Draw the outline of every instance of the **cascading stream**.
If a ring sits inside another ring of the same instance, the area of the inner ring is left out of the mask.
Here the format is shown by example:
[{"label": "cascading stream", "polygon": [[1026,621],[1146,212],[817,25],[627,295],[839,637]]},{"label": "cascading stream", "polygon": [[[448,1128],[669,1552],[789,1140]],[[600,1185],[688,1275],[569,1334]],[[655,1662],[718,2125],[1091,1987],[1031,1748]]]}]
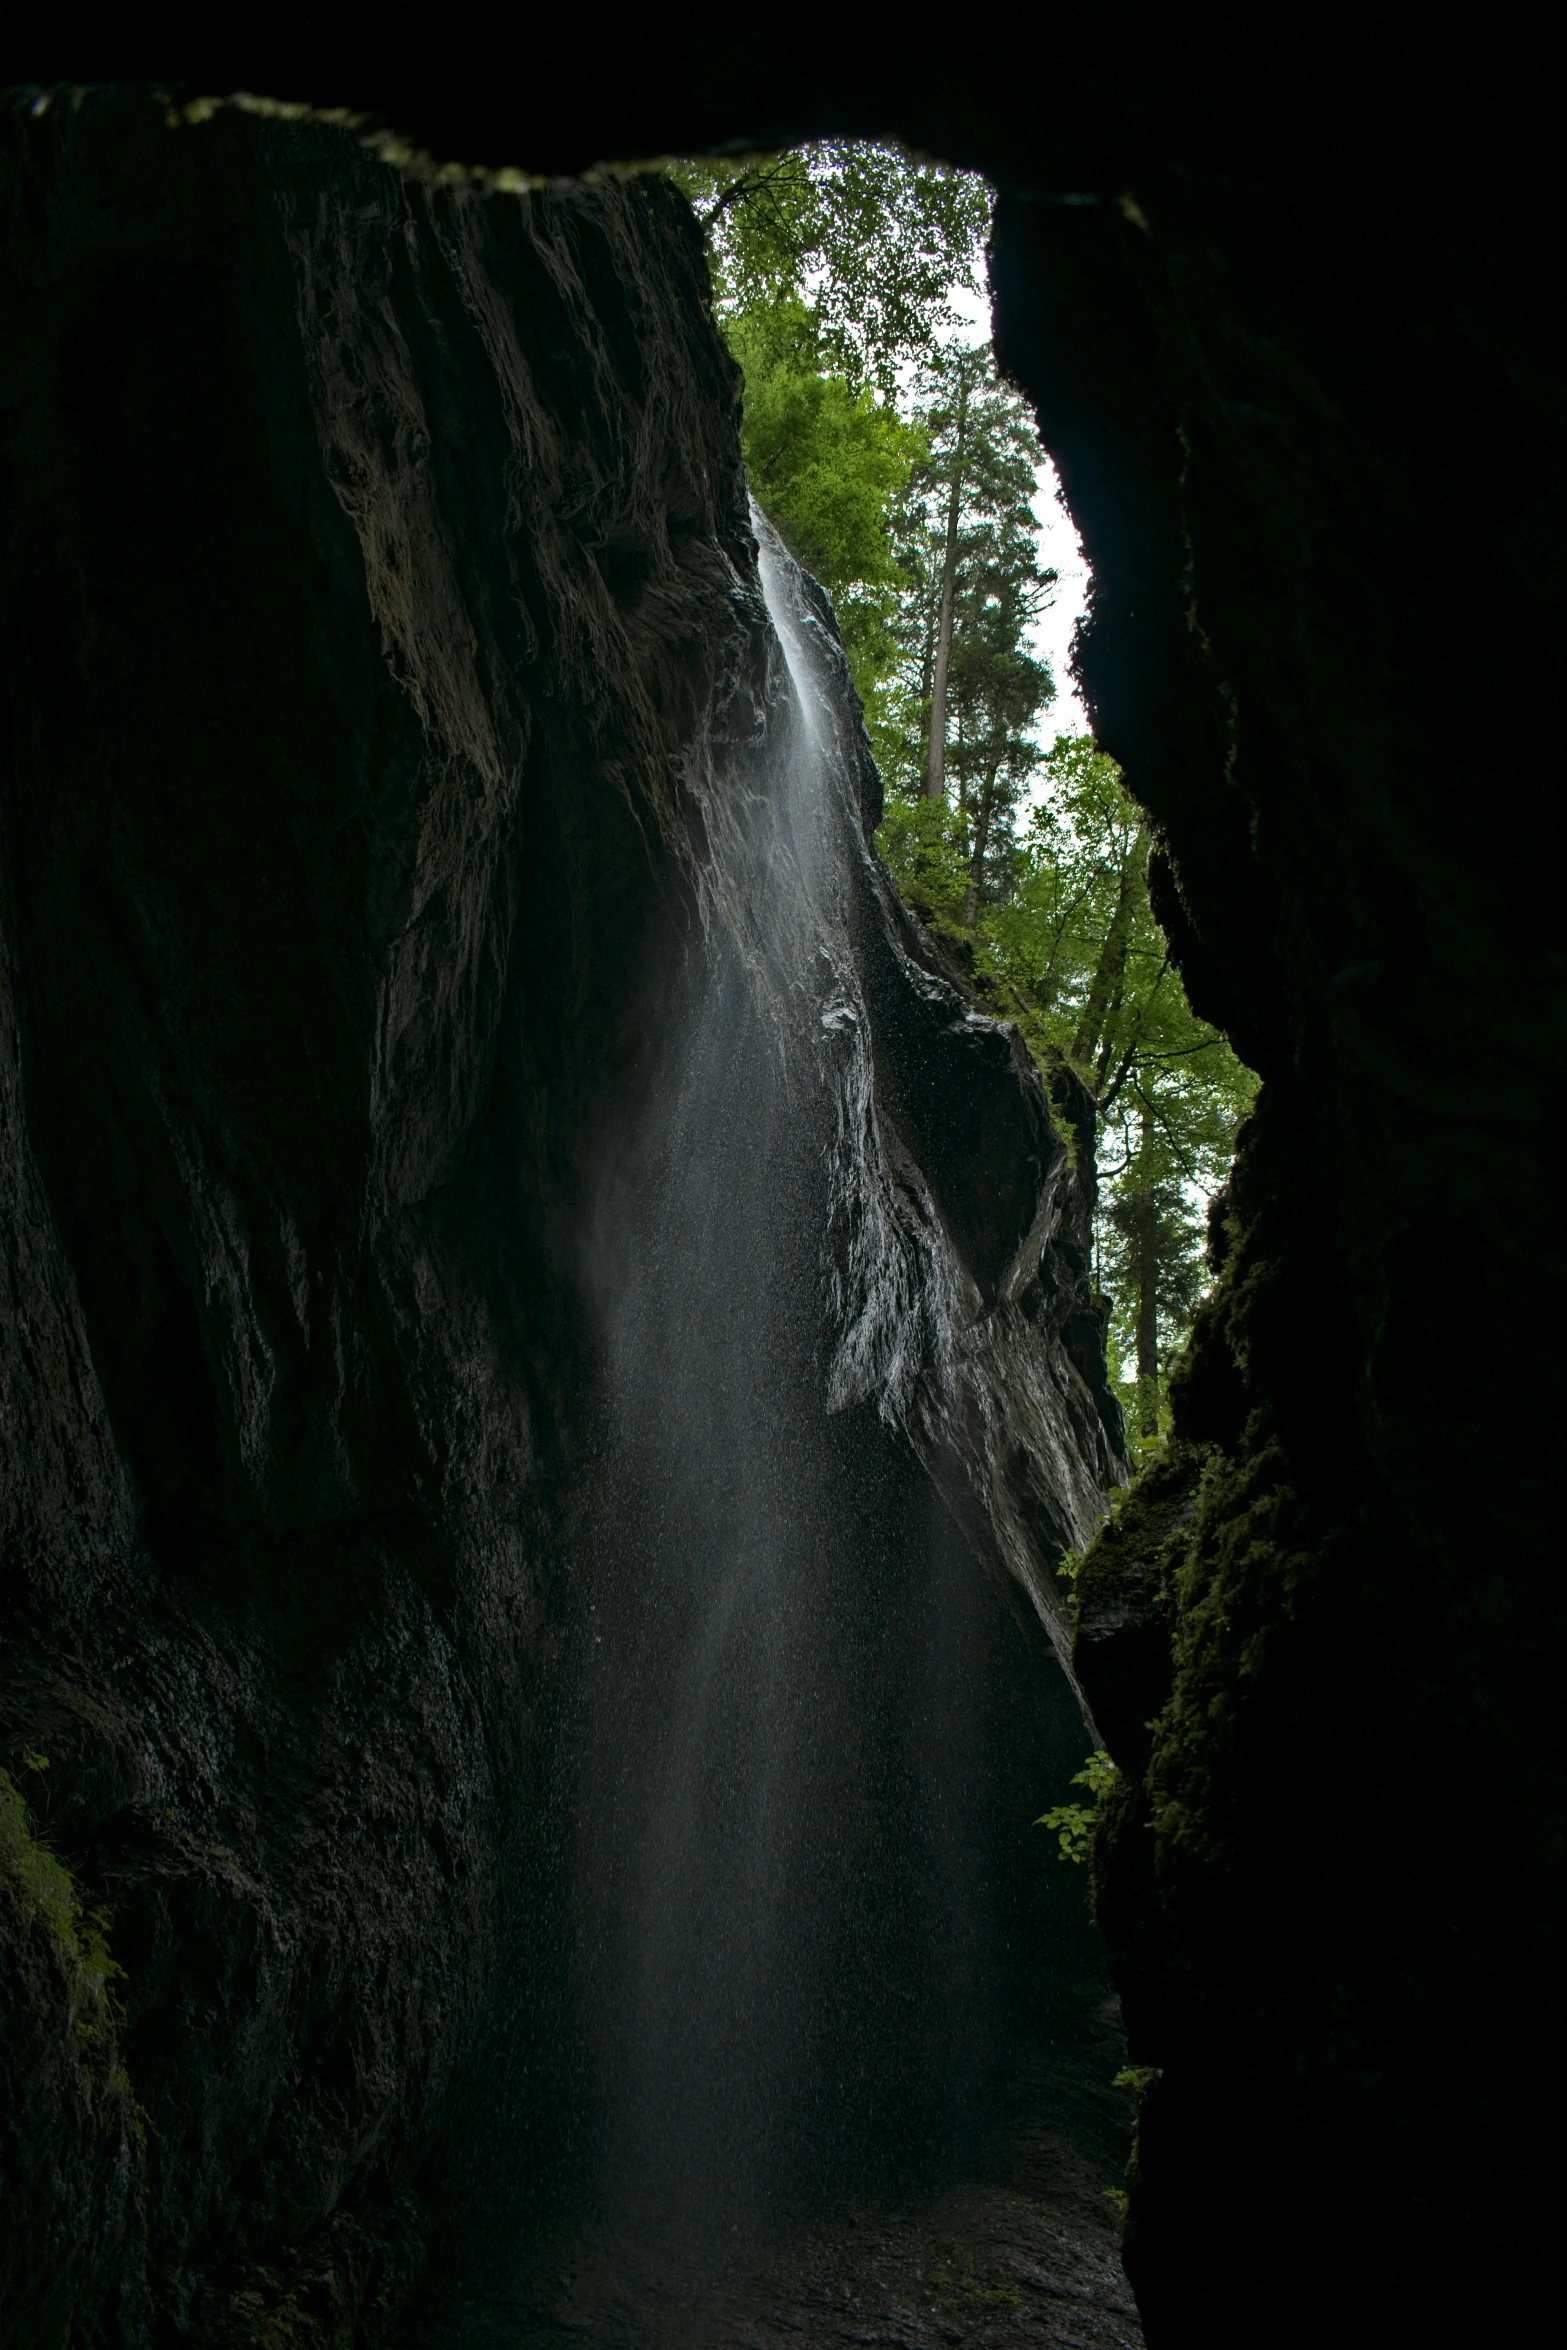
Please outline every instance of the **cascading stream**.
[{"label": "cascading stream", "polygon": [[764,540],[763,583],[785,661],[772,674],[768,733],[746,790],[730,794],[703,914],[665,1003],[659,1063],[634,1134],[622,1137],[598,1189],[590,1257],[603,1334],[611,1441],[599,1538],[604,1581],[590,1653],[588,1780],[577,1871],[589,1952],[585,2005],[595,2020],[607,2190],[616,2207],[642,2212],[655,2201],[679,2224],[752,2224],[863,2131],[864,2068],[844,2030],[869,2031],[896,1967],[888,1933],[908,1951],[928,1938],[885,1857],[920,1804],[908,1688],[885,1684],[887,1642],[907,1637],[897,1565],[874,1521],[906,1515],[907,1497],[871,1492],[824,1407],[822,1272],[835,1127],[831,1079],[837,1029],[858,1017],[849,1001],[841,783],[801,620],[787,606],[782,562]]},{"label": "cascading stream", "polygon": [[654,1059],[603,1156],[584,1258],[603,1348],[605,1446],[597,1480],[574,1887],[601,2191],[610,2212],[699,2234],[764,2224],[839,2178],[924,2159],[960,2125],[991,2064],[997,1959],[984,1871],[986,1784],[980,1654],[995,1599],[907,1438],[953,1421],[959,1317],[975,1300],[917,1168],[893,1164],[876,1107],[871,1026],[856,949],[861,879],[858,724],[843,660],[808,586],[756,516],[771,647],[764,732],[701,798],[708,853],[699,878],[701,920],[659,986]]}]

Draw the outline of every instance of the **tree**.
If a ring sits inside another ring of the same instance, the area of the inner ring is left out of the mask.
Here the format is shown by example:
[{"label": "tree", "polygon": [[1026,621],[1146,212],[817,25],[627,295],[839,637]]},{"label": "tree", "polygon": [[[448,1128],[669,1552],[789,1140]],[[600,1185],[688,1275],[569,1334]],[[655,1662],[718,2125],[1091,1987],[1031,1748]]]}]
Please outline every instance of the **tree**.
[{"label": "tree", "polygon": [[1042,770],[1045,792],[1021,852],[1018,886],[993,923],[997,979],[1041,1059],[1069,1062],[1096,1103],[1102,1207],[1098,1230],[1100,1276],[1114,1287],[1113,1353],[1136,1366],[1135,1430],[1144,1443],[1158,1436],[1166,1367],[1202,1287],[1201,1206],[1227,1174],[1237,1127],[1255,1095],[1256,1083],[1219,1032],[1192,1014],[1149,903],[1147,873],[1151,839],[1146,817],[1126,791],[1114,763],[1085,738],[1059,737]]},{"label": "tree", "polygon": [[899,608],[902,582],[892,531],[925,444],[921,427],[901,414],[894,395],[900,373],[929,352],[954,317],[949,299],[955,286],[978,290],[978,259],[989,221],[990,196],[982,181],[935,166],[913,166],[894,148],[831,141],[774,155],[692,161],[671,166],[706,229],[717,316],[744,377],[743,440],[752,490],[791,551],[831,593],[875,749],[884,756],[901,732]]},{"label": "tree", "polygon": [[971,944],[976,982],[998,1013],[1014,1019],[1043,1071],[1069,1064],[1095,1103],[1099,1205],[1096,1239],[1099,1278],[1112,1292],[1108,1350],[1137,1441],[1157,1439],[1168,1365],[1202,1286],[1201,1209],[1228,1172],[1237,1127],[1257,1087],[1222,1035],[1192,1014],[1149,904],[1147,878],[1151,837],[1145,816],[1125,790],[1115,764],[1084,737],[1059,737],[1033,779],[1043,788],[1022,838],[1006,844],[1007,883],[992,890],[968,922],[970,867],[959,811],[890,806],[879,840],[906,894],[928,921]]},{"label": "tree", "polygon": [[924,435],[890,404],[822,368],[819,323],[808,306],[794,299],[762,325],[747,313],[731,321],[730,340],[744,372],[743,446],[751,489],[791,553],[831,593],[851,667],[874,739],[883,728],[882,687],[897,661],[896,609],[901,578],[892,524],[924,448]]},{"label": "tree", "polygon": [[990,539],[970,549],[950,675],[951,767],[967,853],[968,874],[962,919],[965,930],[975,931],[981,902],[999,901],[1011,887],[1015,814],[1042,755],[1034,730],[1041,711],[1055,695],[1049,667],[1026,650],[1025,632],[1038,607],[1041,579],[1027,541],[1021,557]]},{"label": "tree", "polygon": [[[928,358],[916,374],[912,407],[928,448],[914,468],[897,531],[904,579],[903,628],[906,702],[923,716],[919,755],[911,735],[896,763],[893,783],[912,790],[918,755],[926,798],[939,800],[947,789],[954,705],[954,658],[967,667],[967,718],[986,707],[986,740],[995,745],[1003,710],[1011,715],[1014,741],[1026,739],[1038,710],[1055,690],[1047,669],[1024,654],[1024,636],[1055,579],[1037,565],[1035,516],[1037,438],[1026,404],[997,378],[990,347],[950,345]],[[1008,764],[998,750],[988,763],[995,776]]]},{"label": "tree", "polygon": [[1044,1072],[1070,1065],[1094,1102],[1098,1164],[1097,1271],[1114,1290],[1107,1349],[1139,1445],[1157,1439],[1167,1366],[1201,1289],[1200,1205],[1221,1183],[1256,1082],[1217,1033],[1192,1015],[1148,902],[1149,827],[1112,762],[1084,738],[1059,737],[1047,753],[1037,732],[1055,683],[1027,640],[1054,580],[1037,562],[1035,430],[1025,403],[998,379],[989,348],[954,341],[953,290],[974,288],[991,199],[981,182],[904,159],[892,148],[833,141],[780,154],[674,166],[707,231],[717,316],[744,371],[744,451],[753,491],[790,549],[832,594],[878,760],[890,787],[880,843],[910,903],[957,947],[998,1012],[1015,1020]]},{"label": "tree", "polygon": [[[936,614],[925,793],[929,799],[939,799],[945,790],[945,756],[947,733],[947,696],[959,555],[959,530],[970,463],[969,413],[977,371],[965,363],[966,355],[954,364],[955,386],[948,427],[951,444],[947,465],[946,509],[935,601]],[[931,466],[933,477],[939,481],[939,459],[933,444]]]},{"label": "tree", "polygon": [[1112,1186],[1107,1217],[1109,1247],[1101,1247],[1101,1273],[1122,1297],[1122,1329],[1129,1322],[1135,1362],[1137,1436],[1147,1444],[1159,1436],[1165,1354],[1161,1333],[1187,1328],[1201,1288],[1200,1228],[1181,1180],[1168,1167],[1158,1124],[1143,1121],[1135,1153],[1121,1180]]},{"label": "tree", "polygon": [[953,291],[974,290],[991,201],[982,181],[935,166],[914,166],[893,149],[843,141],[732,161],[710,158],[671,167],[706,228],[718,319],[743,370],[743,443],[752,490],[793,554],[831,591],[877,758],[894,778],[914,768],[913,735],[918,726],[928,791],[945,791],[952,721],[958,725],[956,774],[975,904],[1001,867],[995,853],[1034,757],[1032,721],[1054,685],[1021,641],[1048,583],[1034,561],[1035,437],[1022,402],[998,382],[989,350],[951,344]]},{"label": "tree", "polygon": [[719,320],[771,318],[783,305],[804,302],[815,311],[824,366],[858,390],[873,386],[890,402],[902,368],[932,352],[959,322],[951,304],[954,290],[979,291],[979,261],[989,229],[991,194],[983,180],[936,165],[915,165],[893,145],[828,140],[774,154],[684,161],[670,167],[705,227]]}]

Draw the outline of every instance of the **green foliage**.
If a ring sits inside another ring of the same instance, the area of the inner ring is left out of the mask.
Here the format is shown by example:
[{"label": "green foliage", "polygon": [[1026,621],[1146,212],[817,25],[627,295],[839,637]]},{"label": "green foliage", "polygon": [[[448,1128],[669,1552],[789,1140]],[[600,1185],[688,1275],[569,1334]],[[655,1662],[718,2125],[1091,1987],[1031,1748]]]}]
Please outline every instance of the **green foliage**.
[{"label": "green foliage", "polygon": [[823,369],[819,319],[799,298],[790,298],[770,314],[740,313],[727,329],[744,377],[743,444],[751,490],[793,555],[831,593],[853,674],[874,736],[886,723],[882,696],[897,656],[895,624],[900,576],[892,525],[924,446],[922,433],[887,402]]},{"label": "green foliage", "polygon": [[952,345],[925,360],[914,375],[907,402],[926,442],[896,524],[903,587],[899,612],[899,728],[879,750],[892,792],[916,798],[930,786],[931,730],[944,628],[950,645],[944,711],[937,719],[943,753],[943,791],[952,790],[960,817],[970,874],[959,919],[972,930],[978,902],[1002,887],[1013,815],[1041,756],[1034,725],[1056,690],[1050,670],[1027,648],[1027,634],[1056,580],[1037,561],[1037,435],[1026,403],[997,377],[991,347]]},{"label": "green foliage", "polygon": [[1095,1819],[1102,1801],[1115,1783],[1116,1768],[1105,1750],[1097,1750],[1088,1757],[1082,1770],[1073,1775],[1071,1785],[1087,1787],[1093,1799],[1092,1805],[1073,1803],[1052,1807],[1034,1823],[1057,1833],[1060,1859],[1080,1864],[1088,1858]]},{"label": "green foliage", "polygon": [[[969,938],[962,921],[969,878],[968,838],[961,811],[946,799],[889,797],[876,841],[906,900],[928,926],[967,946]],[[981,934],[981,945],[988,943],[988,931]]]},{"label": "green foliage", "polygon": [[847,140],[736,159],[699,159],[670,167],[706,229],[716,313],[743,371],[743,443],[752,491],[791,552],[830,591],[878,761],[892,765],[911,727],[906,656],[910,515],[930,454],[925,421],[900,398],[900,381],[915,366],[940,372],[943,339],[958,322],[950,299],[957,288],[975,292],[992,199],[982,180],[940,166],[914,164],[892,147]]},{"label": "green foliage", "polygon": [[954,289],[979,290],[979,259],[989,228],[991,195],[984,181],[939,165],[916,165],[891,145],[831,140],[768,155],[694,159],[671,167],[705,227],[719,317],[770,317],[792,302],[809,302],[815,316],[824,366],[858,389],[872,383],[890,400],[902,366],[932,351],[958,322],[950,301]]},{"label": "green foliage", "polygon": [[1167,1432],[1167,1374],[1203,1287],[1203,1206],[1222,1181],[1256,1085],[1221,1035],[1192,1015],[1148,900],[1151,829],[1112,761],[1083,736],[1039,737],[1056,685],[1029,638],[1055,578],[1038,565],[1038,442],[1027,404],[998,378],[990,347],[956,342],[953,294],[976,289],[992,199],[977,178],[911,162],[891,146],[831,141],[774,154],[673,165],[706,230],[717,315],[743,370],[743,444],[752,490],[790,550],[831,593],[888,798],[879,844],[909,905],[958,949],[997,1014],[1014,1020],[1044,1073],[1069,1064],[1092,1096],[1097,1122],[1096,1274],[1105,1301],[1109,1370],[1127,1417],[1133,1459],[1150,1457]]},{"label": "green foliage", "polygon": [[854,582],[893,584],[897,577],[890,513],[906,489],[912,465],[924,445],[921,433],[901,420],[894,408],[821,369],[817,321],[798,301],[764,322],[743,314],[732,325],[731,340],[745,376],[744,449],[752,488],[800,561],[830,589]]},{"label": "green foliage", "polygon": [[1113,1303],[1106,1345],[1111,1376],[1127,1410],[1133,1457],[1144,1457],[1161,1442],[1167,1426],[1166,1385],[1170,1361],[1189,1323],[1204,1281],[1202,1209],[1227,1172],[1239,1123],[1254,1101],[1257,1082],[1219,1032],[1192,1014],[1147,895],[1150,828],[1113,762],[1086,737],[1060,736],[1037,766],[1038,798],[967,925],[963,878],[969,846],[961,804],[894,801],[877,838],[907,900],[935,928],[969,943],[977,985],[999,1013],[1014,1020],[1043,1070],[1067,1063],[1087,1087],[1097,1113],[1098,1274]]}]

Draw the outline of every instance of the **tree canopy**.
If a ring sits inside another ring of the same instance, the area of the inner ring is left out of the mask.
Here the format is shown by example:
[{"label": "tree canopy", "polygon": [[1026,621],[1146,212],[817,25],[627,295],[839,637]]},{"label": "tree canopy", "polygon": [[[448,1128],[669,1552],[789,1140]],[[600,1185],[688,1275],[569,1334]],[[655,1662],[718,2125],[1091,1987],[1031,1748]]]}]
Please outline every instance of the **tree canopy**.
[{"label": "tree canopy", "polygon": [[673,166],[706,231],[719,316],[765,320],[794,303],[808,302],[815,315],[822,361],[858,390],[874,385],[888,401],[896,394],[900,367],[932,352],[959,321],[951,303],[955,290],[980,291],[979,261],[989,226],[991,197],[985,182],[943,166],[914,163],[895,147],[856,141],[826,141],[773,154],[736,159],[706,158]]},{"label": "tree canopy", "polygon": [[970,957],[976,985],[999,1015],[1014,1020],[1042,1070],[1070,1065],[1095,1102],[1100,1193],[1096,1269],[1109,1304],[1109,1354],[1138,1444],[1159,1434],[1168,1366],[1203,1285],[1204,1208],[1228,1173],[1237,1126],[1252,1104],[1257,1082],[1220,1033],[1192,1013],[1148,898],[1150,830],[1114,763],[1086,737],[1062,735],[1038,763],[1035,800],[1022,831],[1008,839],[976,906],[972,888],[972,832],[959,802],[906,796],[891,800],[879,838],[904,894],[922,917]]},{"label": "tree canopy", "polygon": [[751,487],[787,546],[831,593],[878,756],[891,756],[910,719],[907,592],[912,489],[931,453],[920,405],[900,395],[913,370],[941,369],[945,342],[957,324],[953,295],[977,292],[991,197],[983,182],[940,166],[910,163],[896,148],[857,142],[825,142],[776,154],[685,162],[671,167],[706,229],[716,314],[745,375],[744,450]]},{"label": "tree canopy", "polygon": [[897,526],[913,471],[923,458],[926,443],[920,426],[869,390],[822,368],[819,321],[799,296],[791,296],[764,320],[746,311],[729,320],[729,336],[745,379],[743,446],[752,492],[793,554],[832,594],[849,661],[874,731],[884,727],[883,701],[898,660],[902,575]]},{"label": "tree canopy", "polygon": [[1095,1271],[1104,1291],[1108,1353],[1138,1450],[1158,1439],[1168,1364],[1202,1290],[1204,1205],[1221,1184],[1256,1083],[1221,1035],[1192,1014],[1149,904],[1149,824],[1112,763],[1086,736],[1041,737],[1056,685],[1031,636],[1056,579],[1038,560],[1038,440],[1027,404],[999,377],[989,345],[963,342],[955,297],[976,291],[991,198],[982,182],[877,145],[829,141],[780,154],[690,162],[673,167],[707,231],[716,313],[744,374],[743,445],[752,491],[793,553],[831,593],[889,799],[878,842],[909,903],[959,954],[997,1015],[1014,1021],[1044,1073],[1071,1068],[1095,1103],[1098,1188]]}]

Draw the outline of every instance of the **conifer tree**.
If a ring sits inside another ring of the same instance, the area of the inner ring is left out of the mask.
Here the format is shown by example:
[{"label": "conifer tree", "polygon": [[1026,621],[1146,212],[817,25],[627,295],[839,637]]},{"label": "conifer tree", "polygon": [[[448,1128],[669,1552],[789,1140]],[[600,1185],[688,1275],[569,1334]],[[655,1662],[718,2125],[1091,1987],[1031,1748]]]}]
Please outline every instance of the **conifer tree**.
[{"label": "conifer tree", "polygon": [[904,740],[888,747],[894,787],[940,803],[954,782],[978,906],[997,846],[1038,753],[1032,736],[1038,715],[1055,691],[1048,668],[1027,650],[1028,633],[1055,580],[1038,565],[1035,515],[1037,442],[1026,406],[996,375],[989,346],[953,345],[926,362],[916,377],[910,406],[927,445],[915,467],[896,533],[903,584],[901,607]]},{"label": "conifer tree", "polygon": [[1122,1393],[1137,1442],[1151,1442],[1159,1431],[1168,1368],[1201,1290],[1203,1210],[1228,1173],[1236,1129],[1255,1095],[1255,1082],[1221,1034],[1192,1014],[1149,902],[1147,872],[1152,840],[1146,816],[1126,791],[1116,765],[1086,737],[1061,736],[1028,776],[1035,799],[1025,829],[1006,838],[998,855],[1005,869],[975,904],[971,839],[958,808],[944,804],[939,825],[924,801],[892,800],[879,837],[905,895],[924,919],[971,953],[974,982],[996,1013],[1015,1022],[1045,1075],[1065,1064],[1086,1089],[1095,1113],[1099,1213],[1096,1228],[1098,1272],[1106,1293],[1112,1370],[1130,1369]]},{"label": "conifer tree", "polygon": [[879,841],[911,906],[957,950],[992,1009],[1015,1022],[1045,1075],[1068,1066],[1094,1103],[1098,1186],[1095,1265],[1107,1292],[1108,1348],[1137,1450],[1158,1440],[1168,1368],[1202,1287],[1202,1205],[1221,1185],[1256,1083],[1220,1034],[1192,1015],[1148,900],[1151,829],[1112,762],[1085,737],[1038,738],[1055,685],[1030,633],[1055,581],[1038,560],[1037,443],[1029,409],[997,376],[990,348],[954,340],[953,291],[974,288],[990,199],[981,184],[876,147],[831,142],[787,153],[675,167],[707,228],[717,315],[744,372],[744,450],[753,491],[792,551],[832,594],[889,799]]}]

